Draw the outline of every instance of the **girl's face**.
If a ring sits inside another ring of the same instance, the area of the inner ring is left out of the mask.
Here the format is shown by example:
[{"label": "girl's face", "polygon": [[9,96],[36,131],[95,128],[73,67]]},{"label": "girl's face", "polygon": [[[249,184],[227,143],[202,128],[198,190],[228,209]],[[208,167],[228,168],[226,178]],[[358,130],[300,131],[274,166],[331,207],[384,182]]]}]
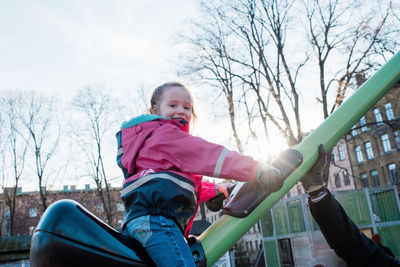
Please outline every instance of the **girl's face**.
[{"label": "girl's face", "polygon": [[164,89],[164,91],[160,97],[160,101],[155,109],[154,113],[167,119],[185,120],[188,122],[190,122],[192,115],[192,103],[191,96],[187,89],[180,86],[172,86]]}]

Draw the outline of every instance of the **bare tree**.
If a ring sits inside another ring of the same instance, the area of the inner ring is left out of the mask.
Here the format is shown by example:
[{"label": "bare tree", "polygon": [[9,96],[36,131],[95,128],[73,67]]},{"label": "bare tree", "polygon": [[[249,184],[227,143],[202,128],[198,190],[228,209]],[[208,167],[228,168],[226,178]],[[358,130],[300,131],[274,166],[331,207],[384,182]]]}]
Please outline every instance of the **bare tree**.
[{"label": "bare tree", "polygon": [[[349,89],[357,87],[355,83],[360,79],[364,79],[369,72],[374,71],[382,62],[381,58],[385,58],[385,54],[392,54],[396,43],[392,41],[393,35],[392,27],[388,25],[391,5],[391,1],[385,1],[379,4],[379,9],[374,7],[377,4],[373,1],[366,1],[319,0],[315,1],[305,1],[305,7],[308,24],[307,25],[309,40],[318,63],[319,75],[320,98],[317,99],[322,105],[324,118],[328,117],[343,101]],[[329,112],[329,107],[328,90],[336,88],[336,94]],[[335,62],[337,66],[335,71],[330,71],[332,75],[328,75],[329,65]]]},{"label": "bare tree", "polygon": [[[196,72],[203,81],[219,81],[213,85],[225,94],[232,125],[237,118],[234,109],[241,109],[245,111],[251,134],[255,133],[252,126],[261,122],[267,139],[269,138],[268,126],[272,126],[280,131],[290,145],[297,143],[302,139],[299,106],[299,98],[296,86],[296,81],[299,70],[307,60],[306,56],[301,60],[296,62],[287,60],[285,48],[285,38],[287,25],[290,20],[289,13],[293,1],[244,1],[221,1],[217,4],[213,1],[203,1],[203,13],[209,15],[206,19],[211,19],[211,23],[195,23],[196,31],[192,31],[192,36],[186,39],[198,49],[199,56],[190,58],[188,62],[193,65],[189,69],[192,73]],[[239,144],[237,134],[232,126],[235,138]],[[236,93],[237,97],[233,97]]]},{"label": "bare tree", "polygon": [[87,161],[85,173],[95,181],[97,192],[106,213],[107,222],[112,225],[114,224],[113,219],[113,205],[110,193],[110,181],[106,171],[104,153],[104,147],[107,142],[106,138],[106,134],[111,128],[113,130],[111,117],[113,106],[112,98],[101,89],[88,86],[79,91],[73,100],[72,104],[80,114],[84,114],[84,119],[80,119],[81,123],[75,122],[73,131],[75,140],[85,155]]},{"label": "bare tree", "polygon": [[379,67],[398,46],[399,32],[394,25],[396,17],[391,0],[381,1],[377,4],[374,0],[368,1],[323,0],[302,2],[291,0],[280,1],[276,0],[262,1],[250,0],[218,1],[204,0],[202,4],[202,20],[194,22],[191,31],[184,35],[191,48],[188,52],[186,68],[189,75],[206,85],[210,84],[225,97],[234,135],[238,146],[241,142],[236,124],[245,117],[249,126],[248,134],[255,136],[257,126],[262,125],[267,140],[272,129],[277,129],[286,140],[288,145],[293,145],[301,141],[303,128],[300,116],[302,109],[299,100],[301,94],[311,89],[313,81],[307,78],[317,65],[319,75],[318,80],[313,78],[320,90],[319,101],[322,105],[324,119],[339,106],[348,93],[349,88],[355,88],[356,81]]},{"label": "bare tree", "polygon": [[230,35],[231,31],[228,28],[225,22],[221,20],[217,12],[218,7],[210,7],[204,4],[204,12],[209,20],[205,23],[194,23],[199,32],[194,36],[181,36],[183,40],[191,45],[195,52],[191,54],[190,58],[186,67],[184,74],[196,75],[201,82],[210,86],[224,96],[227,104],[231,127],[238,151],[243,152],[243,146],[239,137],[236,120],[236,107],[235,102],[238,101],[238,96],[235,96],[234,86],[235,80],[232,68],[233,62],[230,58],[234,51],[231,41]]},{"label": "bare tree", "polygon": [[[299,97],[296,85],[297,76],[299,71],[304,65],[307,60],[306,56],[300,61],[296,62],[287,60],[289,52],[286,51],[286,39],[287,29],[291,20],[290,13],[294,1],[261,1],[249,0],[243,2],[238,8],[234,7],[239,13],[240,17],[245,17],[246,21],[239,23],[235,22],[236,31],[239,37],[243,39],[248,48],[248,58],[252,58],[251,65],[244,60],[240,63],[250,70],[250,74],[243,76],[243,80],[256,94],[261,117],[265,126],[267,118],[281,132],[282,136],[286,138],[288,144],[293,145],[301,141],[302,135],[299,108]],[[262,90],[266,91],[268,97],[262,96]]]},{"label": "bare tree", "polygon": [[21,106],[22,108],[18,115],[22,124],[28,132],[27,136],[25,136],[25,140],[29,145],[34,156],[34,171],[38,179],[39,192],[41,200],[42,211],[44,212],[48,205],[47,197],[50,174],[49,162],[53,157],[59,144],[62,129],[57,110],[57,100],[53,97],[47,97],[35,94],[34,92],[30,92],[23,95]]},{"label": "bare tree", "polygon": [[[1,98],[0,103],[3,117],[2,126],[2,131],[4,135],[4,139],[3,146],[1,150],[2,158],[2,182],[3,194],[5,199],[5,203],[9,211],[9,232],[11,236],[14,235],[14,224],[16,216],[16,197],[18,192],[19,182],[25,166],[27,149],[28,145],[23,138],[24,134],[20,132],[21,130],[21,124],[18,118],[19,109],[21,108],[21,95],[17,93],[6,92]],[[11,177],[13,178],[11,182]]]}]

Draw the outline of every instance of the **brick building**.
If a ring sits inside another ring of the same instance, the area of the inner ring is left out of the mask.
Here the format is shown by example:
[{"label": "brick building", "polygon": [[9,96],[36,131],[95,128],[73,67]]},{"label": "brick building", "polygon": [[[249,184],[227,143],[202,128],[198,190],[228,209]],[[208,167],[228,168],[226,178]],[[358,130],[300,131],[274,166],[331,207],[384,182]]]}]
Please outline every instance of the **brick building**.
[{"label": "brick building", "polygon": [[346,137],[348,149],[349,149],[352,168],[355,179],[355,184],[356,188],[375,187],[390,185],[397,185],[399,190],[400,144],[400,84],[399,82],[383,97],[368,111],[352,129]]},{"label": "brick building", "polygon": [[[41,200],[38,192],[22,192],[20,189],[16,197],[16,211],[14,225],[14,232],[16,236],[31,235],[42,215]],[[71,186],[69,190],[67,186],[62,191],[49,191],[47,199],[48,205],[60,199],[72,199],[80,203],[102,220],[106,222],[106,214],[102,203],[97,193],[96,189],[91,189],[87,187],[84,189],[76,189],[75,186]],[[123,217],[124,208],[120,200],[120,188],[112,188],[110,192],[111,200],[113,222],[111,224],[114,228],[119,228]],[[2,236],[8,236],[10,231],[9,226],[9,214],[8,209],[5,205],[5,202],[1,202],[3,213],[1,214],[2,220]]]},{"label": "brick building", "polygon": [[332,191],[343,190],[348,190],[355,189],[354,178],[351,163],[350,156],[347,144],[344,138],[343,138],[333,147],[332,152],[331,161],[329,175],[330,175],[327,187]]}]

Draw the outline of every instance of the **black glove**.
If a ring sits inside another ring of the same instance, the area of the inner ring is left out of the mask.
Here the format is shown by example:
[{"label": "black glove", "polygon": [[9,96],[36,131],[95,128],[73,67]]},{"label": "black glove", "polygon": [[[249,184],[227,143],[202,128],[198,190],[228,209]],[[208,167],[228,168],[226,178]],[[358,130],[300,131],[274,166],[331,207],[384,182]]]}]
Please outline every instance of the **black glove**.
[{"label": "black glove", "polygon": [[269,191],[274,192],[278,190],[282,187],[284,179],[280,171],[272,166],[260,166],[257,173],[256,179],[257,181],[264,190],[268,190]]},{"label": "black glove", "polygon": [[320,185],[326,185],[328,181],[329,175],[329,169],[331,158],[331,153],[327,153],[324,148],[325,147],[321,144],[320,144],[318,150],[319,148],[319,157],[315,164],[313,166],[309,171],[301,180],[301,182],[305,190],[308,192],[309,187],[313,185],[317,186]]},{"label": "black glove", "polygon": [[303,159],[302,154],[297,150],[292,148],[284,151],[274,160],[272,161],[271,166],[260,166],[257,174],[256,179],[263,189],[272,192],[278,191],[282,186],[285,179],[301,164]]}]

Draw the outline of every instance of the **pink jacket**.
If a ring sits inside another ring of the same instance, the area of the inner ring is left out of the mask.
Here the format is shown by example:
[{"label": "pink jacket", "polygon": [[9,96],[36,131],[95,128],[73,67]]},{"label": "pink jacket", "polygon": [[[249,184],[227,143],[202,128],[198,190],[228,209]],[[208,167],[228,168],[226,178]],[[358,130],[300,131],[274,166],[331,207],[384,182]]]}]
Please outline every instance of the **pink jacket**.
[{"label": "pink jacket", "polygon": [[[119,149],[117,158],[117,162],[124,172],[125,179],[121,196],[125,203],[133,203],[131,197],[138,198],[149,194],[153,190],[157,190],[154,180],[160,181],[156,184],[163,183],[159,190],[164,191],[168,187],[165,183],[173,183],[173,188],[168,191],[185,191],[191,199],[189,206],[193,206],[193,213],[187,218],[178,221],[188,234],[190,227],[189,219],[194,215],[200,202],[206,201],[216,196],[215,184],[202,180],[202,175],[221,178],[243,181],[255,179],[259,164],[250,157],[241,155],[237,152],[229,150],[223,146],[208,142],[201,138],[190,135],[183,124],[175,120],[167,120],[151,114],[145,114],[123,124],[117,135]],[[158,213],[162,215],[170,216],[170,212],[160,212],[159,203],[144,204],[138,200],[136,206],[143,206],[144,210],[133,208],[133,212],[129,211],[131,207],[126,207],[125,223],[136,217],[145,215],[141,213]],[[155,184],[148,188],[142,187],[150,181]],[[175,198],[174,194],[163,192],[170,198]]]}]

